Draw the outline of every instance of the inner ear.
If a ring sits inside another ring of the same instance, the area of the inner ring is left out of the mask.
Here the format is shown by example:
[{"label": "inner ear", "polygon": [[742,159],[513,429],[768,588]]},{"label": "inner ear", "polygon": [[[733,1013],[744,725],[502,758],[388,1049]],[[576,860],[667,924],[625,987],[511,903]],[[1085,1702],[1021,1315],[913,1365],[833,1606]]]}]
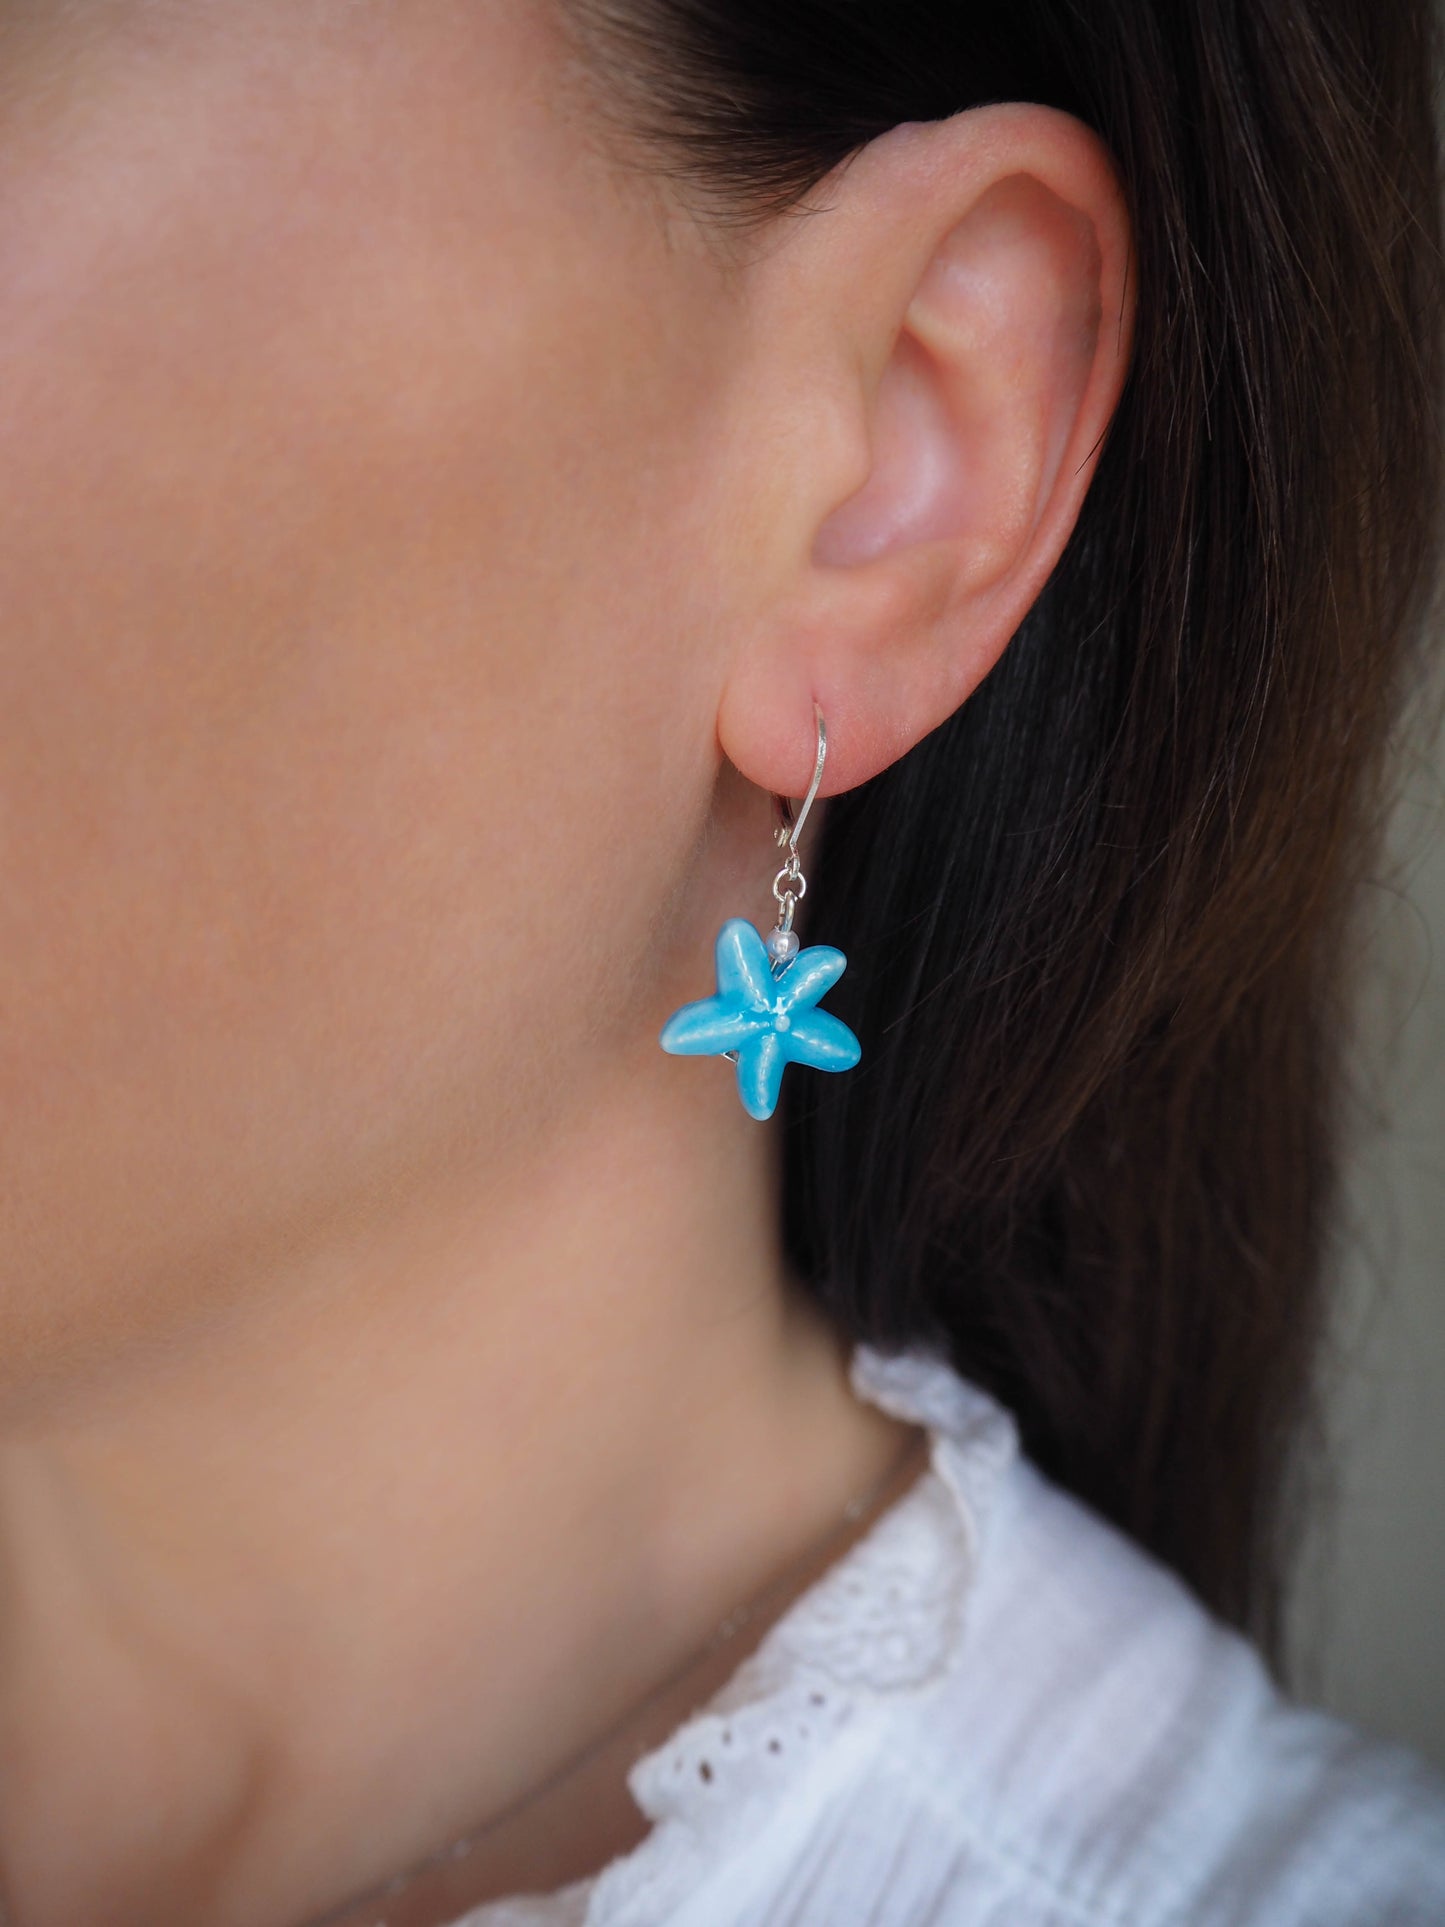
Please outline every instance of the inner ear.
[{"label": "inner ear", "polygon": [[1033,175],[1017,172],[994,183],[943,236],[925,267],[872,399],[869,474],[857,492],[830,513],[816,534],[812,559],[821,566],[858,566],[919,544],[954,543],[961,589],[975,589],[1004,574],[1019,560],[1042,517],[1079,417],[1096,355],[1101,317],[1101,256],[1094,222]]}]

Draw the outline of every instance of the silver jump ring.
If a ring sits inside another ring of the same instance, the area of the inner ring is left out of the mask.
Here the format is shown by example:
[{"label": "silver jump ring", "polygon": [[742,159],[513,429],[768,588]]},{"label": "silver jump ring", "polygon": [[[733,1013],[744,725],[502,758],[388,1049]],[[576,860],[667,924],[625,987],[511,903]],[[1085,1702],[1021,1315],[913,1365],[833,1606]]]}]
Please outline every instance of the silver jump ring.
[{"label": "silver jump ring", "polygon": [[[795,864],[786,865],[777,872],[773,882],[772,891],[779,904],[783,904],[785,897],[791,896],[800,901],[805,894],[807,886],[805,877]],[[780,886],[785,878],[790,880],[790,888],[784,891]]]}]

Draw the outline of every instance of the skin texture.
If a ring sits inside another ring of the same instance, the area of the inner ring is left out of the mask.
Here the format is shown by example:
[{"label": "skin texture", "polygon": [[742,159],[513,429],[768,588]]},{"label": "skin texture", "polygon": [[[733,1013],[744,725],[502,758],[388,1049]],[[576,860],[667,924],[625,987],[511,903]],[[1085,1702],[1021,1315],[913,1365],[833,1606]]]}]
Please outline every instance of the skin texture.
[{"label": "skin texture", "polygon": [[[283,1927],[387,1876],[521,1797],[687,1659],[728,1612],[802,1557],[907,1447],[908,1431],[850,1395],[843,1346],[794,1289],[776,1244],[777,1136],[741,1112],[730,1066],[660,1052],[661,1021],[709,988],[712,938],[726,915],[770,921],[770,790],[801,796],[813,767],[812,697],[830,724],[825,796],[867,779],[943,720],[991,668],[1067,539],[1128,361],[1127,223],[1109,163],[1083,128],[1043,109],[1000,107],[885,136],[838,174],[814,213],[725,244],[601,137],[565,41],[538,6],[470,0],[82,0],[60,9],[0,4],[0,595],[0,1875],[20,1927],[89,1921]],[[466,1887],[410,1900],[412,1927],[494,1894],[575,1879],[642,1835],[621,1776],[701,1695],[701,1674],[468,1866]],[[826,942],[826,908],[809,899],[799,930]]]}]

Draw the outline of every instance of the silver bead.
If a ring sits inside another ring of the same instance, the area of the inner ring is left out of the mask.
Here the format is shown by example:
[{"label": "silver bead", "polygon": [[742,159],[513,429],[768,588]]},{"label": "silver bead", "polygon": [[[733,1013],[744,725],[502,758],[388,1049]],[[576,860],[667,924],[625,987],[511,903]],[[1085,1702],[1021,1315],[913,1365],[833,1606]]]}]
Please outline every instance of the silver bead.
[{"label": "silver bead", "polygon": [[799,948],[799,940],[795,932],[775,927],[767,936],[765,946],[769,957],[775,962],[788,962],[797,955]]}]

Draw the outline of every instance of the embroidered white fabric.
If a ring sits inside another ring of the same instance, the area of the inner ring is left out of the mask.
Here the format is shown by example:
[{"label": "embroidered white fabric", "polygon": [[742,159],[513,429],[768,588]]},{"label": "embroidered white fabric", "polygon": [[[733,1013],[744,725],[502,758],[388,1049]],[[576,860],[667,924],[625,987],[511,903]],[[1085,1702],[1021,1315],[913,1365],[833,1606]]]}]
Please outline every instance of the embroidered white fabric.
[{"label": "embroidered white fabric", "polygon": [[458,1927],[1093,1927],[1445,1927],[1445,1781],[1415,1754],[1284,1697],[1249,1644],[1208,1616],[1180,1582],[1101,1518],[1045,1479],[1020,1451],[1016,1424],[1006,1409],[927,1350],[888,1355],[859,1345],[850,1364],[856,1394],[930,1430],[931,1466],[773,1626],[714,1697],[632,1767],[627,1784],[653,1829],[598,1874],[547,1894],[510,1896],[468,1912]]}]

